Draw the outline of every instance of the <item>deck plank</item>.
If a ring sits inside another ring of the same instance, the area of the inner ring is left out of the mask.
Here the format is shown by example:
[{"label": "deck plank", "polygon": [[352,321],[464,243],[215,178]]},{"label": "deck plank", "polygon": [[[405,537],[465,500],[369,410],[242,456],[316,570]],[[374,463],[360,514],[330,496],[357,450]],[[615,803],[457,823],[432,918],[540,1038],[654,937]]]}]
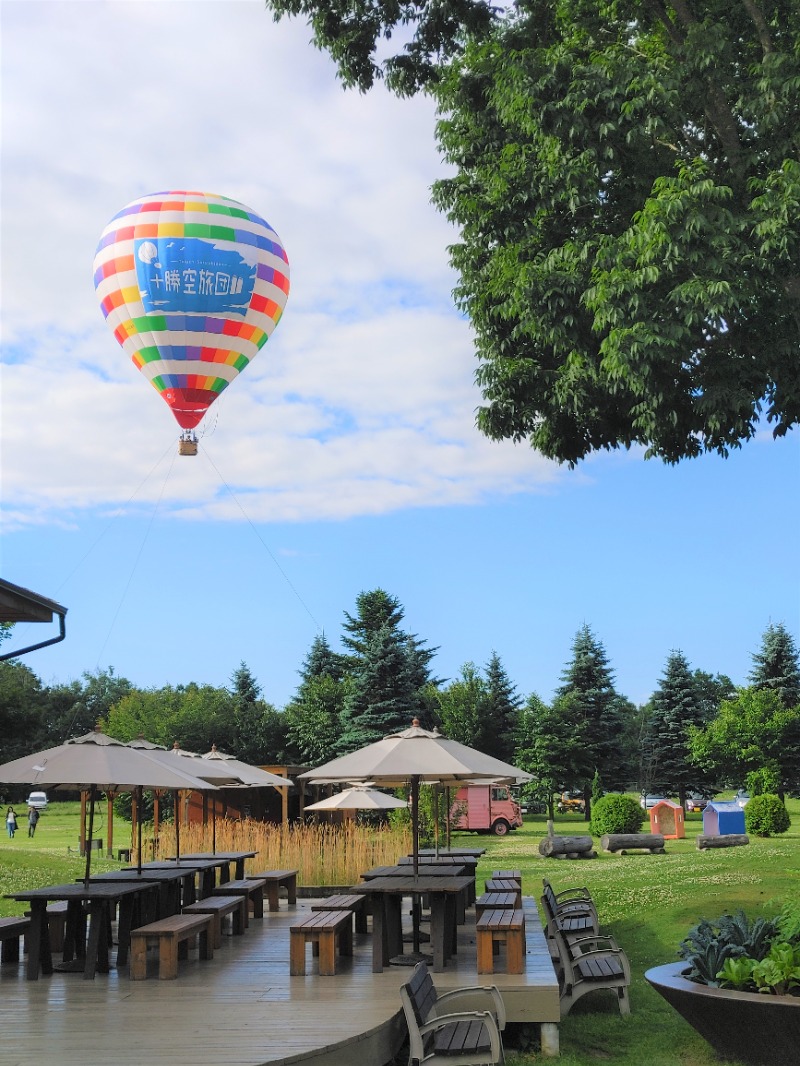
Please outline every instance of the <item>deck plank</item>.
[{"label": "deck plank", "polygon": [[[312,910],[313,899],[299,899],[296,907],[265,914],[263,920],[252,920],[244,936],[225,936],[212,961],[200,961],[196,951],[179,964],[179,979],[160,982],[153,973],[146,981],[130,982],[126,967],[85,982],[81,974],[56,973],[33,982],[25,980],[24,960],[0,966],[0,1019],[3,1066],[41,1066],[42,1061],[58,1061],[59,1066],[163,1066],[280,1066],[313,1061],[314,1066],[375,1066],[392,1058],[405,1032],[398,987],[409,977],[409,968],[393,966],[376,975],[371,970],[371,934],[354,934],[353,958],[339,957],[335,977],[319,977],[316,958],[309,963],[307,976],[289,977],[289,925]],[[477,975],[474,909],[459,931],[458,952],[434,978],[439,989],[496,982],[504,996],[510,1021],[559,1023],[557,984],[534,901],[526,898],[527,955],[524,974]]]}]

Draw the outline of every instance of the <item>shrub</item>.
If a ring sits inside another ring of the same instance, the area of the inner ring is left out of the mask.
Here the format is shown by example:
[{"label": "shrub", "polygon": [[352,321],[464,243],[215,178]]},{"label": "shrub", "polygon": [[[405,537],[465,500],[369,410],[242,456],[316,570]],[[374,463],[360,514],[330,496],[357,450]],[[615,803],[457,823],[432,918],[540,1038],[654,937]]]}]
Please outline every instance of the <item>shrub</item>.
[{"label": "shrub", "polygon": [[604,834],[623,833],[627,834],[635,833],[639,831],[646,816],[638,801],[629,796],[608,794],[599,799],[592,809],[590,831],[598,837]]},{"label": "shrub", "polygon": [[745,826],[748,833],[756,836],[767,837],[773,834],[786,832],[790,827],[790,819],[785,806],[777,795],[769,794],[765,794],[752,797],[744,808],[745,818]]}]

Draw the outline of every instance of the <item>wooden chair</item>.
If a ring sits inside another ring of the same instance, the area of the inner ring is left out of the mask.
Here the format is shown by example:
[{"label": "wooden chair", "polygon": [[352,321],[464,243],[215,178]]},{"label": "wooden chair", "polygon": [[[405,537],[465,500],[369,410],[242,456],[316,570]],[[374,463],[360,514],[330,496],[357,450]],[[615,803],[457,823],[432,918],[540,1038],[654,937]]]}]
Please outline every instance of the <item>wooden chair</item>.
[{"label": "wooden chair", "polygon": [[561,1017],[565,1018],[576,1001],[588,993],[597,990],[615,991],[621,1015],[630,1014],[628,990],[631,978],[629,962],[625,954],[612,937],[600,936],[591,936],[580,939],[568,939],[558,928],[556,923],[554,941],[558,954],[555,965],[559,982]]},{"label": "wooden chair", "polygon": [[[426,964],[422,962],[416,965],[409,981],[401,986],[401,996],[409,1034],[409,1066],[494,1066],[504,1061],[501,1033],[506,1023],[505,1006],[499,991],[495,986],[461,988],[438,994]],[[483,1004],[486,1009],[474,1010],[476,1003]]]},{"label": "wooden chair", "polygon": [[557,933],[556,926],[569,940],[599,934],[599,923],[593,901],[582,896],[568,894],[577,890],[567,890],[567,893],[556,894],[547,879],[543,879],[544,890],[540,900],[546,922],[546,932],[549,940],[553,940]]}]

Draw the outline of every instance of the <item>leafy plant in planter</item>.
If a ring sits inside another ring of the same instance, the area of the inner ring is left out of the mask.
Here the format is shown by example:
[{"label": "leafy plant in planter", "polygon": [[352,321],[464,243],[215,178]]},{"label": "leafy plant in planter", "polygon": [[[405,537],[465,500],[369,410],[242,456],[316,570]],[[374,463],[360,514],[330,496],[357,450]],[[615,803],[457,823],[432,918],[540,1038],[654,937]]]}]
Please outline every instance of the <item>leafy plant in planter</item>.
[{"label": "leafy plant in planter", "polygon": [[771,919],[759,917],[751,921],[742,911],[734,915],[724,914],[715,923],[704,919],[691,929],[677,952],[689,965],[684,975],[689,980],[715,987],[732,988],[749,992],[756,991],[773,995],[800,994],[800,903],[786,903],[778,915]]}]

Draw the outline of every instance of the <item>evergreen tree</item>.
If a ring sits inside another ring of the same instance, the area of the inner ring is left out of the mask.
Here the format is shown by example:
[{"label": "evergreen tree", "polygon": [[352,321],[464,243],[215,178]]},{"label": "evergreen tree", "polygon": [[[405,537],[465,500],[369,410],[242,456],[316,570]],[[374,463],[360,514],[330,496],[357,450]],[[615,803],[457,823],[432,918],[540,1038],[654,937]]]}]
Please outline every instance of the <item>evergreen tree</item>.
[{"label": "evergreen tree", "polygon": [[345,672],[345,660],[331,649],[324,635],[317,635],[300,671],[301,681],[293,701],[286,709],[287,742],[290,761],[315,766],[334,758],[340,738],[341,718],[349,686],[349,679]]},{"label": "evergreen tree", "polygon": [[352,674],[352,686],[343,710],[339,752],[345,753],[381,739],[388,734],[408,728],[418,705],[418,693],[411,676],[404,636],[388,625],[383,625],[366,643],[363,654]]},{"label": "evergreen tree", "polygon": [[705,790],[709,785],[697,767],[690,762],[689,727],[700,726],[704,723],[704,709],[698,694],[694,675],[684,654],[678,650],[673,650],[668,657],[664,674],[652,699],[652,716],[650,724],[650,738],[653,756],[653,787],[668,793],[677,792],[681,803],[685,802],[687,790],[695,789]]},{"label": "evergreen tree", "polygon": [[497,653],[493,651],[486,668],[486,698],[484,703],[482,726],[478,747],[487,754],[509,763],[513,762],[519,719],[519,714],[522,702],[507,674]]},{"label": "evergreen tree", "polygon": [[[535,694],[531,694],[521,710],[519,716],[514,764],[532,774],[535,780],[535,796],[546,803],[549,817],[554,818],[554,796],[572,783],[578,765],[585,771],[582,759],[583,747],[580,731],[575,729],[571,713],[573,697],[568,695],[556,700],[551,708]],[[531,786],[526,786],[526,792],[531,792]]]},{"label": "evergreen tree", "polygon": [[326,676],[336,681],[341,680],[345,673],[345,664],[342,657],[332,650],[324,634],[319,634],[314,639],[308,654],[300,671],[301,684],[296,697],[301,698],[303,685],[311,679]]},{"label": "evergreen tree", "polygon": [[486,715],[487,686],[485,681],[473,663],[469,662],[462,665],[460,675],[443,689],[437,691],[436,700],[440,729],[445,736],[471,747],[479,747],[482,739],[483,725]]},{"label": "evergreen tree", "polygon": [[749,678],[754,689],[766,689],[776,691],[784,708],[789,709],[800,705],[800,663],[796,646],[791,635],[781,622],[776,625],[770,624],[763,634],[761,649],[752,656],[754,665]]},{"label": "evergreen tree", "polygon": [[590,819],[591,783],[595,770],[599,768],[608,787],[612,789],[625,787],[630,773],[630,758],[627,742],[631,705],[615,691],[613,676],[605,650],[588,625],[583,625],[573,641],[573,657],[562,674],[562,684],[556,693],[553,709],[564,715],[568,720],[566,724],[572,735],[568,746],[572,757],[569,779],[563,783],[568,787],[582,790],[584,794],[586,819]]},{"label": "evergreen tree", "polygon": [[397,633],[404,614],[404,610],[397,599],[378,587],[373,590],[359,593],[356,599],[356,616],[345,612],[345,622],[343,626],[345,633],[341,642],[354,653],[355,658],[364,656],[370,639],[384,627]]}]

